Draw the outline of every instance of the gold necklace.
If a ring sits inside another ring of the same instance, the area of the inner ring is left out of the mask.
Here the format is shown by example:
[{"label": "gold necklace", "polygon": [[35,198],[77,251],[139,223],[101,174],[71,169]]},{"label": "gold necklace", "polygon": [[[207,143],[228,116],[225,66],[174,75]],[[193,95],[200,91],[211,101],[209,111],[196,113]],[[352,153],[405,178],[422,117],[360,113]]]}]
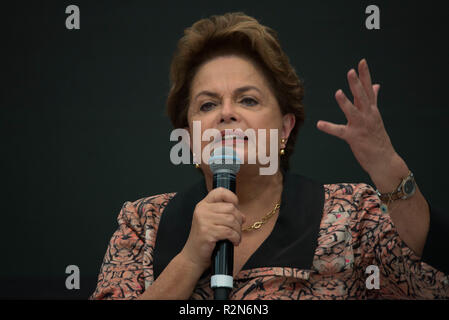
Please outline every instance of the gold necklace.
[{"label": "gold necklace", "polygon": [[261,228],[275,213],[280,207],[280,202],[277,202],[275,206],[272,211],[268,212],[261,220],[256,222],[251,226],[247,227],[241,230],[244,231],[257,230]]}]

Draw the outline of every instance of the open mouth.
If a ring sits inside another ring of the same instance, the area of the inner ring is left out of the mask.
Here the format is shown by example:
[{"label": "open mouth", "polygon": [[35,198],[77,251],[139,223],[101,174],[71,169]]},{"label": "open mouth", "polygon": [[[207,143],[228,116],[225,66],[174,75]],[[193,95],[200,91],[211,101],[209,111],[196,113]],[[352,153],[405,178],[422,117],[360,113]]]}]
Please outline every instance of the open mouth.
[{"label": "open mouth", "polygon": [[221,139],[222,141],[237,140],[248,140],[248,138],[246,137],[242,137],[230,135],[228,135],[226,136]]},{"label": "open mouth", "polygon": [[241,144],[242,146],[247,143],[246,142],[248,139],[244,137],[226,136],[219,142],[222,145],[228,145],[235,146]]},{"label": "open mouth", "polygon": [[232,132],[228,133],[227,134],[226,130],[222,130],[221,133],[221,141],[225,142],[230,141],[244,140],[248,140],[248,137],[241,131],[236,131],[232,130]]}]

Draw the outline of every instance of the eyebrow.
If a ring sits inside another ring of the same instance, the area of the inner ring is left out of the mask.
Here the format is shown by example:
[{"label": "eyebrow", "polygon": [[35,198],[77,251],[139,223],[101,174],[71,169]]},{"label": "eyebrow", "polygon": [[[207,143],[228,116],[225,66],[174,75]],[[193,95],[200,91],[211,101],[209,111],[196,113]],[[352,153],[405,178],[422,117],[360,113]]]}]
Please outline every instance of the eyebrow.
[{"label": "eyebrow", "polygon": [[[234,91],[234,95],[237,95],[250,90],[255,90],[262,94],[261,90],[254,86],[248,85],[249,86],[245,86],[235,89]],[[217,94],[217,93],[205,90],[203,90],[196,95],[194,99],[195,101],[200,95],[204,95],[216,98],[219,98],[219,94]]]}]

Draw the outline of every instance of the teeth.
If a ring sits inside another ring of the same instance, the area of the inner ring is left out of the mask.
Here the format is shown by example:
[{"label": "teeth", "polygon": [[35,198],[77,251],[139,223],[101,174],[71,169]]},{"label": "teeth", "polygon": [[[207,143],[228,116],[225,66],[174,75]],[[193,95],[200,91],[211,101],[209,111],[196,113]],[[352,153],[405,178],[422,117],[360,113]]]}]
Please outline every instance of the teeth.
[{"label": "teeth", "polygon": [[244,137],[233,135],[227,135],[223,137],[224,140],[228,140],[236,138],[237,139],[244,139]]}]

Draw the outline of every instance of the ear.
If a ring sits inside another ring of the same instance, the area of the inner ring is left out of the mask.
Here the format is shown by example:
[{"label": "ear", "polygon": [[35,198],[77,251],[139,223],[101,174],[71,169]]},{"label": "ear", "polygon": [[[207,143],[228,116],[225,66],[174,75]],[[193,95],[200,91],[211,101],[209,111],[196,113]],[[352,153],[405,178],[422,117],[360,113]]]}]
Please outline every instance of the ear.
[{"label": "ear", "polygon": [[293,113],[288,113],[283,116],[283,121],[282,134],[281,138],[283,138],[288,139],[291,132],[295,125],[296,121],[295,117]]}]

